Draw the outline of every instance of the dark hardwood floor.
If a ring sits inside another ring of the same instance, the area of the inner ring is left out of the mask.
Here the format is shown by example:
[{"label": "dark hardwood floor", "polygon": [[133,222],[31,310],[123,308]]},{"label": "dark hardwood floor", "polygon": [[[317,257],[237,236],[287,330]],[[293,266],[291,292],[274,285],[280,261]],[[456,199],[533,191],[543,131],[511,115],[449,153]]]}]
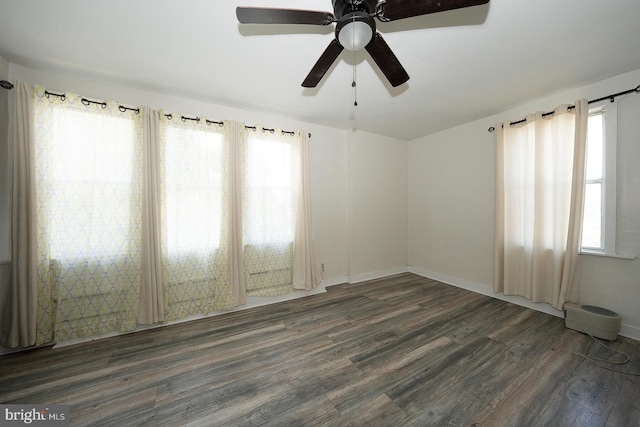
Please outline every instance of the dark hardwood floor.
[{"label": "dark hardwood floor", "polygon": [[[616,357],[585,335],[565,328],[562,319],[410,274],[404,274],[358,284],[333,286],[325,294],[58,349],[43,349],[0,357],[0,403],[70,404],[71,425],[158,426],[295,426],[299,425],[426,426],[464,425],[482,426],[640,426],[640,377],[606,370],[572,353],[580,352],[607,358]],[[640,343],[621,337],[611,345],[633,357],[628,364],[614,367],[628,372],[640,372]]]}]

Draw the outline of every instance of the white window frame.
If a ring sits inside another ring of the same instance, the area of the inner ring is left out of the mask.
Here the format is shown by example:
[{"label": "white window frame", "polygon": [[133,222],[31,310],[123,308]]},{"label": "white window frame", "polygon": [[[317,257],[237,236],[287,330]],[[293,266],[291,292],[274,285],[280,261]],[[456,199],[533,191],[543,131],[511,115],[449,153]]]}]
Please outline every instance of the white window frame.
[{"label": "white window frame", "polygon": [[605,101],[589,107],[589,115],[603,114],[604,147],[603,174],[602,179],[591,180],[594,183],[599,181],[602,185],[602,211],[601,215],[602,227],[602,233],[601,248],[595,248],[581,247],[581,254],[628,259],[635,259],[635,256],[616,254],[617,189],[616,185],[617,169],[617,103],[609,101]]}]

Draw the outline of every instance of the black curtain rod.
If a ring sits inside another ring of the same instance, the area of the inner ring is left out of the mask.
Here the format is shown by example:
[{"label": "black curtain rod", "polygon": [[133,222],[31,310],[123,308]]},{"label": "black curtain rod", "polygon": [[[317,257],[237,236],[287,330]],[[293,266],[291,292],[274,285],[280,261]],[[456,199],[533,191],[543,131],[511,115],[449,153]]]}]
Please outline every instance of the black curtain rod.
[{"label": "black curtain rod", "polygon": [[[103,109],[107,107],[106,101],[95,101],[84,98],[81,98],[81,103],[87,106],[93,104],[100,105]],[[121,105],[118,105],[118,108],[121,112],[132,111],[139,115],[140,109],[138,108],[134,108]],[[45,97],[54,96],[59,97],[63,101],[65,101],[66,97],[65,93],[60,94],[51,92],[45,90]],[[193,121],[200,122],[200,117],[194,117],[194,118],[183,116],[179,116],[183,122],[189,121]],[[222,127],[224,123],[220,121],[213,121],[206,119],[206,123],[209,125],[213,124],[217,124]],[[172,121],[173,116],[169,113],[170,114],[165,114],[165,117]]]},{"label": "black curtain rod", "polygon": [[[591,104],[606,100],[610,100],[610,102],[615,102],[615,98],[624,95],[631,93],[640,93],[640,84],[635,88],[613,94],[599,98],[588,101],[588,104]],[[526,122],[526,119],[522,119],[514,122],[510,122],[509,125],[512,126]],[[543,113],[541,117],[545,117],[554,114],[553,110],[552,112]],[[495,132],[495,127],[491,126],[488,130],[490,132]],[[576,107],[575,105],[571,105],[567,108],[570,110]]]},{"label": "black curtain rod", "polygon": [[[91,104],[96,104],[101,106],[105,109],[107,105],[105,101],[94,101],[82,97],[81,102],[88,107]],[[0,86],[5,89],[10,90],[15,86],[13,84],[5,80],[0,80]],[[140,112],[139,108],[133,108],[120,105],[118,107],[121,112],[129,111],[133,111],[137,114]],[[66,98],[66,95],[45,91],[46,97],[53,96],[60,97],[63,102]],[[182,116],[180,117],[183,122],[190,121],[200,122],[200,117],[190,117]],[[224,123],[220,121],[213,121],[206,119],[206,123],[209,125],[213,124],[217,124],[222,127]],[[276,130],[262,127],[262,132],[268,131],[272,133]],[[283,130],[281,132],[284,134],[292,135],[296,132]],[[170,121],[172,118],[172,114],[164,114]],[[256,126],[245,126],[246,128],[256,130]],[[311,138],[311,133],[308,133],[309,138]]]},{"label": "black curtain rod", "polygon": [[[104,109],[107,107],[107,103],[104,101],[97,101],[86,99],[88,98],[81,98],[81,103],[86,106],[88,106],[92,104],[99,105]],[[138,108],[134,108],[121,105],[117,105],[120,112],[132,111],[139,115],[140,109]],[[48,99],[51,95],[52,96],[60,97],[61,101],[66,101],[66,94],[63,93],[61,94],[56,93],[45,90],[45,95]]]},{"label": "black curtain rod", "polygon": [[[198,117],[190,117],[184,116],[180,116],[181,121],[185,122],[188,121],[200,122],[202,118]],[[225,126],[224,125],[224,122],[220,121],[214,121],[206,119],[205,120],[206,124],[209,125],[213,124],[217,124],[221,127]],[[172,120],[173,116],[171,113],[167,113],[169,114],[164,114],[164,115],[168,120]]]},{"label": "black curtain rod", "polygon": [[[273,134],[276,130],[272,128],[264,128],[263,126],[262,131],[265,132],[269,132]],[[295,131],[280,130],[282,134],[294,135]],[[245,128],[248,129],[255,131],[257,130],[256,126],[251,126],[245,125]],[[308,133],[308,137],[311,138],[311,133]]]}]

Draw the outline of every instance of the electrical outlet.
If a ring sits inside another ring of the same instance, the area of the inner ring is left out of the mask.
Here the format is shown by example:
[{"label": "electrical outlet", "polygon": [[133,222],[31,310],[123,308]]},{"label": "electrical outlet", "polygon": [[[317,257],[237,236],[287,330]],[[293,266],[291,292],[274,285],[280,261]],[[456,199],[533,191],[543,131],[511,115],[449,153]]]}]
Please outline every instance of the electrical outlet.
[{"label": "electrical outlet", "polygon": [[321,263],[321,271],[323,272],[325,271],[325,267],[324,263]]}]

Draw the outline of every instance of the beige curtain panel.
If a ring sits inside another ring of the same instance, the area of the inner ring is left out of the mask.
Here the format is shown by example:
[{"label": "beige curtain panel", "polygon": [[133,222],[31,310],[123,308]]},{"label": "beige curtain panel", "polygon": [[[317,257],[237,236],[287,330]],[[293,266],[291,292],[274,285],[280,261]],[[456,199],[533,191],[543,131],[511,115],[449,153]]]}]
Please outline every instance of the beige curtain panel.
[{"label": "beige curtain panel", "polygon": [[245,128],[241,123],[235,122],[226,122],[225,126],[229,141],[229,186],[228,191],[230,195],[228,223],[229,235],[228,263],[229,269],[229,275],[234,303],[236,306],[246,304],[246,289],[244,275],[242,233],[242,193],[241,184],[242,174],[241,151],[241,144]]},{"label": "beige curtain panel", "polygon": [[299,135],[300,153],[300,175],[301,183],[298,193],[298,202],[294,255],[293,278],[293,285],[294,289],[310,290],[316,287],[322,281],[322,274],[319,261],[316,256],[313,244],[313,235],[311,223],[311,205],[309,177],[310,147],[308,134],[303,132]]},{"label": "beige curtain panel", "polygon": [[160,213],[161,209],[159,194],[160,178],[160,163],[157,143],[160,131],[160,113],[144,106],[141,110],[143,117],[144,158],[146,172],[144,176],[143,203],[143,246],[142,250],[143,268],[142,283],[140,288],[138,312],[137,320],[138,324],[153,324],[165,321],[163,289],[162,282]]},{"label": "beige curtain panel", "polygon": [[519,295],[535,302],[548,303],[560,310],[567,301],[575,302],[578,296],[581,222],[585,183],[586,134],[588,113],[588,104],[586,100],[579,100],[573,109],[566,105],[556,108],[553,114],[548,115],[541,112],[527,116],[524,123],[511,126],[509,122],[497,125],[495,138],[496,160],[496,188],[494,292],[509,295]]},{"label": "beige curtain panel", "polygon": [[36,256],[36,223],[34,162],[33,86],[17,80],[14,88],[15,100],[13,155],[12,213],[11,228],[12,248],[11,277],[10,286],[3,312],[0,344],[4,347],[10,348],[31,346],[36,344],[36,321],[38,300]]}]

